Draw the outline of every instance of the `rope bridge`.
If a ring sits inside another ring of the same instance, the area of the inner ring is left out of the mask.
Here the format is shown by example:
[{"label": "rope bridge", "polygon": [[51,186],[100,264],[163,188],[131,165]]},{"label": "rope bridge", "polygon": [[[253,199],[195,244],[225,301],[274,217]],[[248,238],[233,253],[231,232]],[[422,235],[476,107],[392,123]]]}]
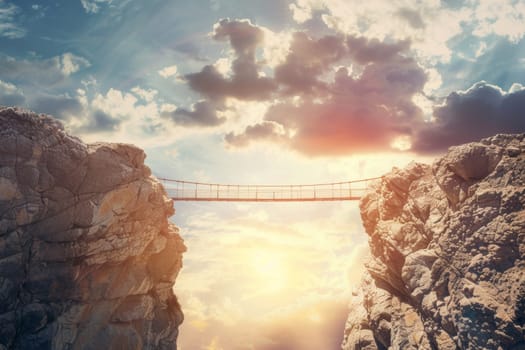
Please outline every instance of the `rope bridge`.
[{"label": "rope bridge", "polygon": [[176,180],[164,178],[157,178],[164,186],[169,197],[177,201],[230,201],[253,202],[289,202],[312,201],[328,201],[359,200],[364,194],[371,182],[381,177],[351,181],[331,183],[300,185],[243,185],[221,184],[206,183]]}]

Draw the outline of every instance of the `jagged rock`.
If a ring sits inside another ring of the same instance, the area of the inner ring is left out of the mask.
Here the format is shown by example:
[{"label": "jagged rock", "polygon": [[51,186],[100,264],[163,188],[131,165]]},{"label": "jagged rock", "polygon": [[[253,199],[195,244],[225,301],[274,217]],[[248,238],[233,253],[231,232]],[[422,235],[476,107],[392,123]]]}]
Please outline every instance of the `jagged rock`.
[{"label": "jagged rock", "polygon": [[451,148],[447,154],[432,165],[412,164],[405,169],[396,169],[382,178],[360,202],[361,215],[368,235],[372,255],[360,288],[351,302],[351,310],[346,327],[343,349],[525,349],[525,134],[517,135],[497,135],[478,142]]},{"label": "jagged rock", "polygon": [[186,250],[176,227],[167,220],[174,213],[172,202],[144,164],[145,153],[132,145],[102,143],[89,145],[65,133],[61,123],[50,117],[12,108],[0,108],[0,349],[176,349],[177,326],[182,322],[182,313],[171,288],[182,265],[182,253]]}]

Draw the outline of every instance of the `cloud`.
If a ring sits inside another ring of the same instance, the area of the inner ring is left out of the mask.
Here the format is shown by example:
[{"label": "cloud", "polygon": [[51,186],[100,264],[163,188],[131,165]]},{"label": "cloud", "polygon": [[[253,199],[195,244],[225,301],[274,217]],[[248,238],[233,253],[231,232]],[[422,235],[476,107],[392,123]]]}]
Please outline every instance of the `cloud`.
[{"label": "cloud", "polygon": [[264,32],[258,27],[253,25],[247,20],[235,20],[223,19],[214,26],[213,39],[220,41],[228,40],[235,54],[235,58],[232,63],[232,73],[231,77],[225,77],[212,65],[205,66],[200,72],[185,75],[184,77],[192,89],[213,100],[222,100],[227,97],[234,97],[243,100],[259,100],[268,98],[275,87],[271,80],[260,75],[259,70],[259,65],[256,61],[255,53],[257,48],[262,42],[264,38]]},{"label": "cloud", "polygon": [[145,89],[141,88],[138,86],[135,87],[130,90],[137,96],[148,102],[149,102],[153,101],[158,93],[158,91],[153,89]]},{"label": "cloud", "polygon": [[225,122],[225,118],[219,117],[217,114],[216,108],[214,104],[207,101],[200,101],[194,104],[193,104],[191,109],[177,108],[171,111],[165,111],[160,114],[163,118],[172,120],[177,125],[186,126],[210,127],[219,125]]},{"label": "cloud", "polygon": [[[351,37],[346,39],[330,37],[328,42],[301,39],[302,43],[299,56],[293,49],[290,54],[298,58],[293,64],[295,68],[290,68],[290,58],[281,66],[291,71],[302,71],[304,74],[297,74],[297,79],[302,79],[303,83],[291,84],[296,80],[276,77],[287,89],[294,86],[294,93],[301,93],[299,97],[276,103],[267,110],[265,121],[274,124],[267,124],[264,129],[260,126],[248,128],[241,134],[228,134],[225,141],[233,146],[240,147],[246,145],[250,138],[271,140],[285,143],[294,149],[309,155],[331,155],[391,149],[391,144],[397,137],[410,134],[412,125],[422,119],[422,113],[412,100],[413,96],[422,90],[427,79],[426,74],[414,59],[403,55],[408,46],[406,42],[394,44],[386,44],[373,40]],[[352,74],[347,68],[342,67],[337,70],[332,81],[319,81],[317,77],[344,57],[363,65],[359,75]],[[321,87],[322,93],[317,94],[318,100],[306,96],[313,87]],[[321,42],[321,46],[331,48],[330,53],[315,54]],[[278,132],[277,124],[285,132]],[[254,134],[254,130],[265,131]]]},{"label": "cloud", "polygon": [[399,9],[397,13],[400,17],[404,19],[415,29],[423,29],[426,25],[420,14],[418,10],[414,10],[409,8],[404,7]]},{"label": "cloud", "polygon": [[252,142],[256,142],[262,140],[277,142],[285,142],[287,138],[281,125],[277,123],[268,121],[260,122],[262,123],[247,126],[243,132],[238,134],[231,132],[225,135],[225,140],[227,144],[236,147],[244,147],[248,145]]},{"label": "cloud", "polygon": [[446,150],[449,146],[473,141],[499,133],[520,133],[525,132],[525,118],[523,112],[525,108],[525,88],[520,84],[515,84],[507,91],[503,91],[500,87],[480,81],[465,91],[452,92],[446,99],[442,105],[435,107],[433,120],[417,129],[414,139],[413,146],[415,151],[432,153]]},{"label": "cloud", "polygon": [[83,7],[86,13],[90,13],[94,14],[99,12],[101,4],[102,5],[107,5],[111,4],[113,0],[80,0]]},{"label": "cloud", "polygon": [[[227,133],[224,138],[227,144],[234,147],[243,147],[257,141],[270,141],[285,144],[305,154],[314,155],[342,154],[352,152],[391,149],[391,144],[396,138],[410,134],[412,125],[422,118],[422,111],[412,100],[414,96],[422,91],[427,79],[427,74],[414,58],[409,57],[410,41],[388,42],[354,36],[328,35],[316,39],[303,32],[293,33],[285,59],[274,67],[273,76],[261,78],[258,72],[262,68],[255,60],[255,51],[263,42],[265,31],[247,21],[220,20],[215,26],[213,37],[217,40],[228,40],[235,56],[232,65],[231,77],[227,78],[212,65],[205,66],[200,72],[186,75],[189,87],[208,98],[196,104],[192,110],[179,109],[169,114],[176,123],[202,125],[218,125],[216,116],[210,108],[225,108],[222,102],[229,98],[268,101],[270,106],[264,118],[246,126],[240,131]],[[355,72],[343,67],[336,70],[343,63],[356,67]]]},{"label": "cloud", "polygon": [[0,105],[9,106],[22,106],[26,99],[22,91],[13,84],[0,80]]},{"label": "cloud", "polygon": [[17,59],[9,56],[0,54],[0,74],[4,79],[8,79],[14,81],[23,81],[30,85],[49,85],[56,84],[82,69],[90,66],[89,60],[68,52],[58,56],[47,58]]},{"label": "cloud", "polygon": [[293,94],[308,92],[312,92],[317,89],[323,88],[324,84],[319,81],[319,76],[330,68],[332,64],[336,63],[344,57],[347,52],[346,46],[342,37],[328,35],[317,40],[313,39],[303,32],[298,32],[294,34],[286,61],[275,68],[275,81],[283,87],[286,93]]},{"label": "cloud", "polygon": [[48,114],[65,121],[69,120],[73,117],[82,115],[84,108],[80,100],[75,95],[74,97],[67,95],[42,95],[35,98],[31,101],[31,108],[39,113],[43,113]]},{"label": "cloud", "polygon": [[5,37],[11,39],[16,39],[24,37],[26,34],[26,30],[19,25],[16,20],[16,15],[20,12],[20,8],[14,5],[3,0],[0,0],[0,37]]},{"label": "cloud", "polygon": [[[324,14],[325,23],[340,32],[315,38],[305,32],[287,33],[276,33],[245,20],[221,20],[214,26],[213,39],[228,42],[231,49],[228,57],[219,58],[214,65],[205,65],[200,72],[187,74],[185,78],[190,88],[205,98],[189,109],[179,109],[164,114],[180,125],[198,125],[215,126],[221,124],[217,115],[236,121],[236,125],[224,124],[230,130],[223,136],[227,145],[236,148],[244,147],[259,141],[270,141],[311,156],[328,156],[390,150],[400,151],[435,152],[456,143],[469,141],[498,132],[525,131],[514,111],[520,92],[503,93],[494,86],[485,88],[500,97],[490,107],[483,109],[481,99],[474,96],[474,90],[480,90],[480,84],[464,92],[450,95],[445,106],[435,106],[441,99],[434,95],[443,82],[435,64],[436,60],[443,62],[450,58],[449,39],[461,32],[466,11],[475,11],[459,5],[455,7],[444,6],[444,12],[431,13],[431,9],[441,8],[442,4],[432,3],[418,8],[409,3],[402,5],[395,2],[380,10],[376,9],[377,2],[368,3],[356,11],[364,14],[362,26],[348,22],[340,16],[348,10],[346,3],[338,0],[300,0],[292,10],[301,12],[298,16]],[[263,103],[266,111],[256,116],[244,116],[233,107],[240,100]],[[276,38],[283,38],[283,45],[288,49],[279,53],[279,59],[271,60],[266,57],[269,53],[266,46],[273,43]],[[387,14],[394,16],[394,23],[405,23],[399,28],[377,27],[374,21]],[[475,131],[469,131],[467,126],[474,112],[478,115],[483,125]],[[429,33],[441,47],[438,51],[425,51],[432,43],[424,36]],[[495,104],[508,105],[507,99],[511,94],[514,107],[496,108]],[[454,28],[443,32],[449,20]],[[359,34],[366,27],[366,37]],[[497,117],[503,111],[509,116]],[[351,34],[341,33],[345,27]]]},{"label": "cloud", "polygon": [[460,1],[430,1],[422,2],[417,0],[397,1],[378,0],[363,2],[343,0],[295,0],[290,6],[294,20],[299,23],[318,17],[329,27],[341,33],[356,35],[364,34],[369,37],[381,40],[393,40],[397,41],[409,39],[419,56],[427,60],[447,62],[451,59],[452,51],[449,47],[451,39],[461,36],[474,36],[485,38],[496,35],[515,43],[525,36],[525,28],[522,24],[525,16],[525,5],[522,1],[506,0]]},{"label": "cloud", "polygon": [[60,57],[60,66],[61,72],[65,75],[63,76],[68,76],[78,71],[83,68],[90,67],[90,62],[86,59],[68,52],[64,54]]},{"label": "cloud", "polygon": [[477,22],[472,34],[482,37],[486,37],[493,34],[504,37],[513,42],[517,42],[525,36],[525,27],[523,23],[525,16],[525,4],[521,1],[503,0],[484,0],[478,2],[474,10],[472,21]]},{"label": "cloud", "polygon": [[158,71],[158,73],[161,77],[166,78],[173,76],[177,73],[178,70],[176,65],[172,65],[170,66],[164,67],[164,68]]},{"label": "cloud", "polygon": [[89,113],[88,117],[86,118],[86,122],[77,129],[80,132],[85,133],[106,132],[116,131],[121,124],[122,120],[114,118],[106,113],[100,110],[96,110]]},{"label": "cloud", "polygon": [[361,64],[367,64],[373,62],[387,61],[392,59],[397,56],[406,52],[410,49],[410,41],[404,40],[393,43],[386,43],[373,38],[371,40],[361,36],[348,36],[347,41],[350,56],[357,62]]}]

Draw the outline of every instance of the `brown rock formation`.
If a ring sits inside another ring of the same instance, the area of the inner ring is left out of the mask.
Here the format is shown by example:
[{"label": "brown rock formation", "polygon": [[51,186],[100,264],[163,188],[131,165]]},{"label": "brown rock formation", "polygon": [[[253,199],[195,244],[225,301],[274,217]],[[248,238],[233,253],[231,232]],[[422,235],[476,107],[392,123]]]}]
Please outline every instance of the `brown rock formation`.
[{"label": "brown rock formation", "polygon": [[144,164],[145,153],[132,145],[102,143],[87,145],[65,133],[61,124],[49,117],[11,108],[0,108],[0,349],[174,349],[182,314],[172,288],[181,265],[184,245],[176,227],[167,220],[174,213],[172,202]]},{"label": "brown rock formation", "polygon": [[453,148],[432,166],[413,164],[402,170],[394,170],[377,183],[375,188],[361,200],[360,206],[363,222],[368,234],[372,257],[367,266],[367,271],[359,292],[355,294],[346,328],[343,349],[525,349],[525,134],[519,135],[498,135],[481,141]]}]

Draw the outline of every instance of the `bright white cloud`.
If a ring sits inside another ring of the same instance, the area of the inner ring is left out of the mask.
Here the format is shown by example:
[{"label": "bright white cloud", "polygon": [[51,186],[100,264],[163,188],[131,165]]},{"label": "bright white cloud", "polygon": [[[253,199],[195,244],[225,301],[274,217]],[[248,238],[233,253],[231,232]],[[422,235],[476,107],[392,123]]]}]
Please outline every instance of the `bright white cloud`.
[{"label": "bright white cloud", "polygon": [[308,20],[312,18],[314,11],[323,9],[325,5],[324,5],[323,1],[317,0],[296,0],[295,3],[290,4],[289,7],[292,12],[293,19],[298,23],[303,23]]},{"label": "bright white cloud", "polygon": [[0,36],[9,38],[10,39],[15,39],[20,38],[25,36],[26,30],[17,23],[16,18],[17,15],[20,11],[19,7],[11,3],[9,3],[4,0],[0,0]]},{"label": "bright white cloud", "polygon": [[267,28],[261,27],[264,33],[263,54],[263,58],[265,62],[269,67],[274,68],[279,64],[284,62],[289,52],[291,42],[293,37],[292,32],[288,31],[276,32],[272,31]]},{"label": "bright white cloud", "polygon": [[176,65],[172,65],[170,66],[164,67],[164,68],[158,71],[158,74],[164,78],[172,77],[173,76],[177,73],[178,69]]},{"label": "bright white cloud", "polygon": [[90,62],[86,59],[68,52],[62,55],[60,59],[61,69],[62,73],[66,76],[68,76],[78,71],[83,68],[90,67]]},{"label": "bright white cloud", "polygon": [[478,36],[485,37],[489,35],[494,34],[508,38],[511,42],[516,42],[525,36],[525,2],[508,0],[504,1],[500,0],[477,0],[473,18],[477,25],[473,33]]},{"label": "bright white cloud", "polygon": [[158,91],[154,89],[143,89],[138,86],[135,87],[130,90],[136,95],[146,101],[149,102],[153,101],[156,96],[158,93]]},{"label": "bright white cloud", "polygon": [[232,54],[231,53],[229,57],[224,57],[220,58],[214,63],[214,67],[216,68],[218,72],[224,76],[229,76],[231,72],[231,66],[233,59],[234,59]]}]

